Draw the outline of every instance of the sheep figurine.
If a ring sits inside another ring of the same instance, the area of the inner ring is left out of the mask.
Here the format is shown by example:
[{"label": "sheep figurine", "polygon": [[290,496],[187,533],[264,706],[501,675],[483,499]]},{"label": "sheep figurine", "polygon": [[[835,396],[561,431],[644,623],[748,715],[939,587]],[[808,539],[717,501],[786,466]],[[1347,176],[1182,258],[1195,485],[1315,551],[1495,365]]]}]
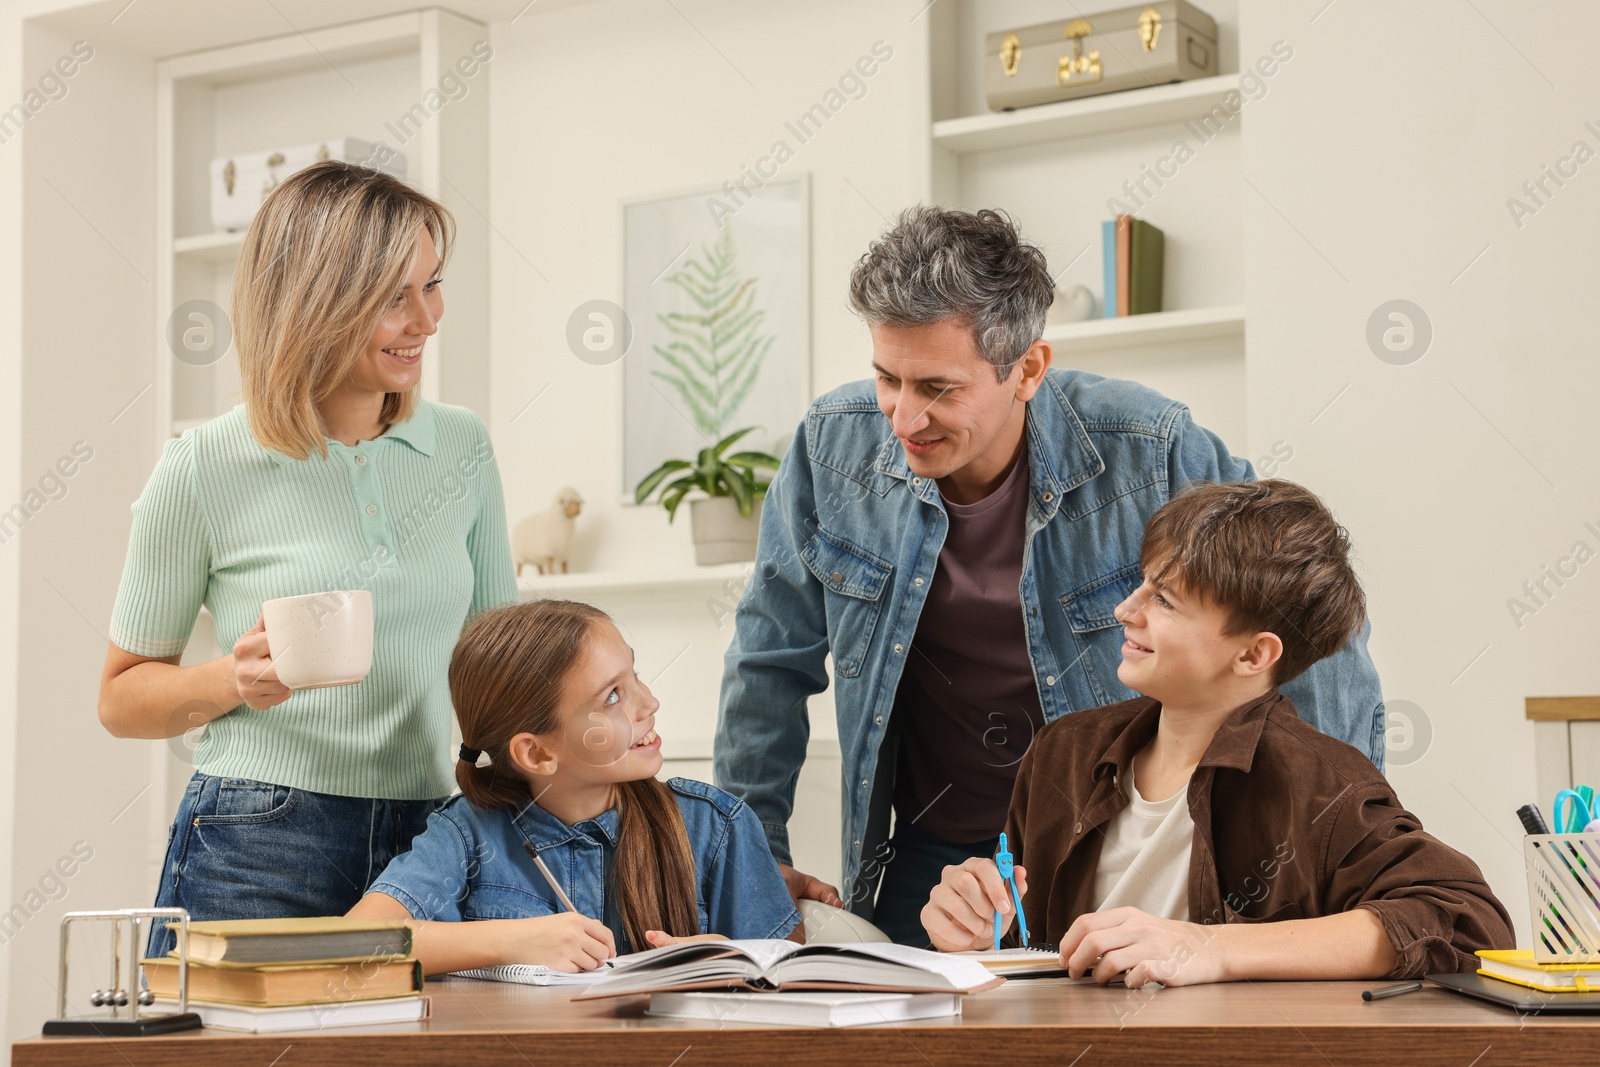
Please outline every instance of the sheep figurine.
[{"label": "sheep figurine", "polygon": [[540,574],[555,574],[558,562],[562,573],[567,573],[575,528],[575,519],[580,513],[584,501],[574,487],[560,489],[550,510],[527,517],[514,529],[513,552],[516,563],[516,572],[519,577],[525,563],[535,566]]}]

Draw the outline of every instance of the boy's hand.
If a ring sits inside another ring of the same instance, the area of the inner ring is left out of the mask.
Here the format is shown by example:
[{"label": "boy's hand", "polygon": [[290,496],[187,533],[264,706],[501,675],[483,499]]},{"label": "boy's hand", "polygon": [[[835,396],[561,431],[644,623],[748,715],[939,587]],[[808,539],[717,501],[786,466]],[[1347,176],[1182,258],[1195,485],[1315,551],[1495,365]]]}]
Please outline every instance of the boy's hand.
[{"label": "boy's hand", "polygon": [[560,914],[506,921],[509,933],[503,944],[506,963],[541,964],[553,970],[576,972],[592,970],[617,954],[612,933],[604,923],[576,913],[566,912]]},{"label": "boy's hand", "polygon": [[658,930],[648,930],[645,935],[649,943],[649,948],[656,948],[685,943],[724,940],[729,940],[723,935],[713,933],[681,936],[673,936]]},{"label": "boy's hand", "polygon": [[1061,961],[1071,977],[1092,976],[1097,983],[1106,984],[1124,971],[1126,987],[1136,990],[1153,981],[1165,986],[1186,985],[1220,981],[1227,979],[1221,948],[1215,944],[1215,929],[1189,922],[1158,918],[1130,906],[1102,912],[1086,913],[1076,919],[1060,942]]},{"label": "boy's hand", "polygon": [[[929,902],[921,911],[921,921],[935,948],[941,951],[959,951],[992,949],[994,912],[999,911],[1002,917],[1002,932],[1008,930],[1014,918],[1014,906],[1010,889],[1001,877],[993,860],[986,857],[974,857],[957,866],[945,866],[940,884],[932,890]],[[1013,869],[1019,892],[1026,893],[1026,872],[1023,866],[1015,864]]]}]

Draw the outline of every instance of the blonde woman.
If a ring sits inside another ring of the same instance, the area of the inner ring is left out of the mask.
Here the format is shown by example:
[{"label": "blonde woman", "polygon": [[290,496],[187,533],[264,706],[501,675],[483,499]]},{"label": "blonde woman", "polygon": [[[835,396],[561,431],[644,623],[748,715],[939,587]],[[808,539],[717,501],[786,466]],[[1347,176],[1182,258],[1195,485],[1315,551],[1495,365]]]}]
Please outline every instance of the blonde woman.
[{"label": "blonde woman", "polygon": [[[454,221],[444,207],[392,177],[337,161],[314,165],[285,180],[262,206],[243,241],[230,304],[245,401],[234,410],[169,442],[136,504],[128,557],[115,604],[99,700],[100,722],[118,737],[167,738],[206,723],[170,834],[156,904],[186,907],[194,919],[343,915],[422,827],[454,783],[447,670],[451,651],[468,617],[517,597],[499,478],[483,423],[466,409],[431,403],[418,396],[425,345],[443,313],[441,265],[448,256]],[[357,685],[290,692],[275,675],[260,614],[264,600],[339,589],[370,589],[376,614],[372,672]],[[202,603],[215,618],[218,644],[232,653],[191,667],[177,665]],[[160,929],[152,934],[151,954],[163,953],[172,941]]]}]

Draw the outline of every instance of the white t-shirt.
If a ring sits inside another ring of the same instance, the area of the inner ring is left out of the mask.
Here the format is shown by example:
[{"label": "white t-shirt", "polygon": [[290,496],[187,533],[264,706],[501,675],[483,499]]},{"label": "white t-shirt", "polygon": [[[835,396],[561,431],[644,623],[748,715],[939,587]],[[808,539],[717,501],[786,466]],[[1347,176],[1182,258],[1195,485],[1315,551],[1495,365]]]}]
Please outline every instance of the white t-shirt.
[{"label": "white t-shirt", "polygon": [[1136,789],[1131,763],[1124,783],[1131,803],[1107,824],[1094,887],[1095,911],[1131,906],[1157,917],[1181,920],[1189,919],[1187,890],[1194,826],[1187,802],[1188,781],[1169,798],[1147,802]]}]

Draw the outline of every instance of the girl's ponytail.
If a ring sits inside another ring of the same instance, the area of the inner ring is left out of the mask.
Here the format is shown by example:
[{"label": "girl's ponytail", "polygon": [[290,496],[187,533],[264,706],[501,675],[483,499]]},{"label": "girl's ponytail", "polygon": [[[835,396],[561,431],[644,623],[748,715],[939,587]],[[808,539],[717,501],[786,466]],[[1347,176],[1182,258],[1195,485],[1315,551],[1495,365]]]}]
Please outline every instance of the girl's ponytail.
[{"label": "girl's ponytail", "polygon": [[621,799],[617,850],[613,861],[612,880],[628,940],[636,951],[650,947],[644,935],[647,930],[661,930],[676,937],[700,934],[693,856],[683,818],[669,786],[653,777],[618,784]]}]

